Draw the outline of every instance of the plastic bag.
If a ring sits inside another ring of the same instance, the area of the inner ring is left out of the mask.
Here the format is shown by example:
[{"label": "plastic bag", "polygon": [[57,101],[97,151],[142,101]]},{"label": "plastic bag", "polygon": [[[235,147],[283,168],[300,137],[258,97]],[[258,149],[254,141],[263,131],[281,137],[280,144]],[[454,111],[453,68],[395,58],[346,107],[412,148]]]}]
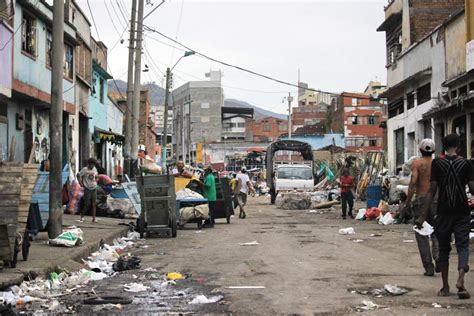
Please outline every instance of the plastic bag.
[{"label": "plastic bag", "polygon": [[371,219],[375,219],[380,216],[381,210],[377,208],[373,207],[368,209],[367,210],[365,214],[366,219],[373,220]]},{"label": "plastic bag", "polygon": [[359,209],[358,213],[355,218],[356,220],[360,220],[364,219],[365,215],[367,211],[366,209]]},{"label": "plastic bag", "polygon": [[81,229],[79,228],[75,228],[73,229],[63,230],[63,233],[61,234],[57,237],[49,240],[49,244],[52,245],[71,247],[73,247],[79,245],[83,242],[83,233]]},{"label": "plastic bag", "polygon": [[413,228],[414,231],[423,236],[429,236],[434,232],[434,228],[428,223],[425,221],[423,224],[421,229],[418,229],[415,225]]},{"label": "plastic bag", "polygon": [[355,231],[353,227],[347,227],[349,228],[344,228],[339,230],[339,234],[344,235],[351,235],[355,234]]},{"label": "plastic bag", "polygon": [[391,213],[388,213],[388,212],[380,219],[379,223],[385,225],[389,225],[393,223],[394,222],[394,218],[392,217]]}]

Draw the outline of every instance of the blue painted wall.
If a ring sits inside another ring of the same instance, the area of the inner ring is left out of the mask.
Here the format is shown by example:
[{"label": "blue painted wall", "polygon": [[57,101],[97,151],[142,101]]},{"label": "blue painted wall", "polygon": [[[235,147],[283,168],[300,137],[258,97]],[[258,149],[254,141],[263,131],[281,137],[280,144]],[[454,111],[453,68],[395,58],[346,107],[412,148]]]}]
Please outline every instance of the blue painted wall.
[{"label": "blue painted wall", "polygon": [[[111,102],[108,97],[108,90],[107,77],[103,75],[103,70],[100,69],[98,65],[94,64],[93,66],[92,79],[92,83],[93,87],[89,101],[89,114],[92,118],[89,125],[90,132],[93,133],[95,127],[97,127],[104,130],[108,130],[108,115],[107,107],[113,106]],[[101,102],[100,97],[100,82],[102,78],[104,85],[104,94],[103,102]]]},{"label": "blue painted wall", "polygon": [[[296,140],[306,142],[311,145],[313,150],[316,150],[329,145],[334,144],[339,147],[345,148],[345,140],[343,134],[327,134],[323,135],[318,135],[296,136],[292,136],[291,140]],[[289,138],[283,136],[281,139],[285,140]]]},{"label": "blue painted wall", "polygon": [[[14,29],[19,31],[15,33],[14,42],[14,78],[38,89],[45,92],[49,95],[51,91],[51,72],[46,65],[46,33],[49,28],[44,21],[36,17],[36,55],[34,59],[23,54],[21,49],[22,41],[22,33],[20,29],[22,21],[23,9],[21,5],[17,2],[15,8],[14,25]],[[74,104],[75,101],[74,96],[73,81],[69,81],[65,79],[63,80],[64,96],[64,101]],[[39,1],[28,1],[32,3],[48,17],[52,17],[52,12]],[[65,23],[65,32],[75,38],[75,31]]]}]

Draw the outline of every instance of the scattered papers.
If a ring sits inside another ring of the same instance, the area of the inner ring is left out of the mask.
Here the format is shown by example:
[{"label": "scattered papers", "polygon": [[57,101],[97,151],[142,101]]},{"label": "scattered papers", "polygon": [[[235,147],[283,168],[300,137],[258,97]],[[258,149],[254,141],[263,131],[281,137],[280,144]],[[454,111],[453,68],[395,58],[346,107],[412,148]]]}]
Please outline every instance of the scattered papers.
[{"label": "scattered papers", "polygon": [[243,243],[239,243],[239,245],[244,246],[253,246],[258,245],[260,244],[256,241],[252,241],[252,242]]},{"label": "scattered papers", "polygon": [[132,293],[144,292],[148,290],[150,288],[147,286],[142,285],[144,284],[138,283],[128,283],[130,284],[125,284],[124,287],[126,292],[134,292]]}]

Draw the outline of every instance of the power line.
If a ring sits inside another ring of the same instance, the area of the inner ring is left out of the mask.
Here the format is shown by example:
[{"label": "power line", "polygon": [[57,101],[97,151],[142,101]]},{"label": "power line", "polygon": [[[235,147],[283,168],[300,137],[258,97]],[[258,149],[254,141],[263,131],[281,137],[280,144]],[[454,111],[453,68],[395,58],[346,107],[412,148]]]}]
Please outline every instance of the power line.
[{"label": "power line", "polygon": [[[115,6],[117,3],[112,0],[110,0],[111,5],[114,12],[116,16],[119,23],[120,23],[121,27],[124,27],[123,21],[122,21],[124,17],[119,9],[120,13],[119,15],[119,12],[118,14]],[[125,25],[127,25],[127,19],[125,19]]]},{"label": "power line", "polygon": [[[180,13],[179,16],[177,28],[175,38],[176,41],[178,38],[179,31],[181,23],[183,10],[184,4],[184,0],[182,0],[181,3]],[[171,55],[170,63],[171,65],[174,56],[174,52],[176,44],[176,42],[173,46],[172,54]]]},{"label": "power line", "polygon": [[93,23],[98,39],[100,40],[100,38],[96,23],[92,11],[89,1],[90,0],[87,0],[87,5],[90,12]]},{"label": "power line", "polygon": [[[119,1],[116,1],[116,4],[119,10],[121,15],[125,22],[126,25],[128,23],[128,19],[126,14],[122,11],[122,8]],[[112,2],[114,1],[112,0],[111,0]]]},{"label": "power line", "polygon": [[5,48],[12,40],[16,34],[23,25],[23,21],[19,26],[6,42],[3,46],[4,47],[0,48],[0,51],[3,51]]},{"label": "power line", "polygon": [[113,20],[115,19],[113,19],[108,7],[106,0],[103,0],[106,10],[110,19],[112,23],[112,25],[116,32],[119,36],[120,37],[121,37],[120,33],[117,28],[114,21]]},{"label": "power line", "polygon": [[212,61],[223,65],[229,67],[245,72],[252,74],[256,76],[276,82],[285,85],[319,93],[336,94],[339,93],[330,92],[317,89],[309,88],[305,87],[295,84],[282,80],[251,70],[225,62],[216,59],[205,54],[195,50],[166,35],[155,29],[148,26],[144,26],[148,31],[156,33],[169,40],[183,47],[188,50],[195,52],[195,54]]}]

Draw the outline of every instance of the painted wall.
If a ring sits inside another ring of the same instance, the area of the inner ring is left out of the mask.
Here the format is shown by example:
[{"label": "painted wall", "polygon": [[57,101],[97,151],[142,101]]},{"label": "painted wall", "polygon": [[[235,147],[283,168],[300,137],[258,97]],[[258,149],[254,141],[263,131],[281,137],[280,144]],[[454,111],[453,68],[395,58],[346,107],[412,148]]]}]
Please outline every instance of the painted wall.
[{"label": "painted wall", "polygon": [[17,103],[11,101],[7,103],[8,105],[7,113],[8,115],[8,136],[7,134],[8,140],[8,146],[12,145],[11,144],[12,137],[15,136],[16,145],[15,156],[15,161],[24,161],[24,130],[17,130],[15,122],[16,122],[16,114],[24,115],[24,107]]},{"label": "painted wall", "polygon": [[[17,32],[14,39],[14,78],[28,85],[43,91],[49,95],[51,90],[51,72],[46,65],[46,33],[49,28],[43,20],[36,18],[36,56],[31,57],[22,53],[21,46],[21,31]],[[64,102],[74,103],[74,81],[64,79],[63,81],[64,95]],[[23,8],[17,1],[15,8],[14,29],[20,29],[22,21]],[[52,19],[52,11],[39,1],[34,2],[30,1],[47,16]],[[65,23],[65,33],[68,33],[71,37],[75,38],[75,31]]]},{"label": "painted wall", "polygon": [[448,80],[466,71],[466,54],[465,50],[466,36],[466,22],[465,17],[466,16],[462,15],[446,27],[445,37],[446,39],[446,59],[447,63],[446,72],[446,79]]},{"label": "painted wall", "polygon": [[13,29],[9,25],[2,21],[0,21],[0,48],[3,48],[0,54],[0,95],[3,95],[7,97],[11,97],[12,80],[13,70],[13,41],[10,40],[13,35]]},{"label": "painted wall", "polygon": [[[98,73],[96,66],[94,66],[92,77],[92,83],[93,87],[92,91],[96,90],[93,92],[89,99],[89,116],[93,118],[89,122],[89,127],[91,134],[94,132],[94,128],[97,127],[104,130],[108,130],[107,110],[108,96],[108,87],[107,80]],[[100,101],[100,79],[103,79],[104,85],[104,99],[102,104]]]},{"label": "painted wall", "polygon": [[113,103],[111,99],[107,97],[107,104],[106,108],[107,122],[108,128],[110,128],[114,133],[123,134],[124,113]]}]

